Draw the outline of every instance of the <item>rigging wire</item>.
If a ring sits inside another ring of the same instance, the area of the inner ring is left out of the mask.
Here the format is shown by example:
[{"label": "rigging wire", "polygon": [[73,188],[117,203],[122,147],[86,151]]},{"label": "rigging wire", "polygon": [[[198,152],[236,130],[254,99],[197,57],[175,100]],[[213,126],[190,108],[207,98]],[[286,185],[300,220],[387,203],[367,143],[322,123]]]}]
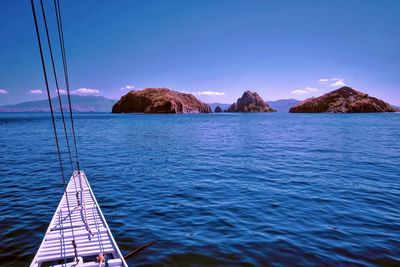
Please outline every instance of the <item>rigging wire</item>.
[{"label": "rigging wire", "polygon": [[61,50],[62,59],[64,72],[64,76],[66,85],[67,93],[68,97],[69,109],[73,138],[75,151],[76,161],[79,177],[80,179],[80,167],[78,153],[76,137],[74,122],[72,111],[72,105],[71,103],[70,88],[68,70],[66,58],[65,47],[63,31],[61,15],[61,12],[59,0],[54,0],[55,11],[57,22],[57,26],[59,39]]},{"label": "rigging wire", "polygon": [[[66,199],[68,211],[70,215],[70,209],[68,197],[66,184],[65,180],[64,171],[60,148],[55,119],[51,98],[47,73],[43,52],[40,35],[37,18],[34,4],[34,0],[31,0],[31,4],[34,21],[39,50],[41,59],[42,67],[48,99],[51,114],[53,130],[55,138],[57,150],[59,164],[61,177],[64,187],[64,191]],[[71,216],[69,216],[72,236],[72,245],[74,249],[75,258],[79,261],[78,258],[77,249],[75,240],[75,236]],[[62,238],[64,239],[64,235]]]},{"label": "rigging wire", "polygon": [[[101,235],[100,229],[97,222],[97,218],[99,215],[98,207],[95,204],[92,209],[92,215],[94,219],[95,225],[95,227],[97,231],[97,237],[99,245],[100,251],[100,252],[104,253],[104,248],[102,240]],[[101,221],[100,217],[99,220],[100,221]]]},{"label": "rigging wire", "polygon": [[[62,22],[61,14],[61,10],[59,0],[53,0],[54,4],[55,12],[57,23],[57,27],[60,45],[63,65],[64,69],[64,76],[67,90],[69,106],[72,130],[76,155],[78,174],[79,183],[81,188],[81,201],[79,202],[78,192],[77,195],[78,202],[83,209],[83,214],[82,218],[90,235],[94,235],[91,230],[89,223],[87,219],[87,214],[85,194],[83,190],[82,180],[80,172],[80,168],[78,152],[76,138],[74,122],[72,111],[72,106],[71,102],[70,89],[68,69],[66,56],[64,38]],[[74,180],[75,183],[75,177]]]},{"label": "rigging wire", "polygon": [[70,160],[72,168],[72,170],[74,169],[73,164],[73,162],[71,152],[67,130],[63,108],[61,100],[60,90],[58,82],[58,79],[55,66],[52,48],[51,45],[50,37],[48,29],[47,22],[44,9],[43,0],[40,0],[41,9],[44,23],[46,31],[47,42],[49,49],[50,56],[51,60],[53,73],[57,92],[59,105],[63,124],[63,128],[66,140],[67,147]]},{"label": "rigging wire", "polygon": [[[67,260],[66,247],[64,238],[63,238],[60,239],[61,257],[63,257],[64,258],[64,262],[66,266]],[[60,235],[63,237],[64,237],[64,229],[62,219],[62,208],[60,208],[59,219],[60,231]],[[63,256],[64,254],[64,257]]]},{"label": "rigging wire", "polygon": [[[86,228],[89,234],[89,238],[90,240],[90,236],[94,236],[93,232],[91,230],[88,220],[86,204],[86,194],[84,190],[84,185],[83,187],[82,179],[80,179],[80,191],[82,201],[81,205],[83,209],[83,214],[81,209],[82,219],[86,226]],[[80,174],[77,175],[79,175],[79,179],[80,178]]]},{"label": "rigging wire", "polygon": [[[61,12],[59,0],[54,0],[55,15],[56,15],[58,33],[61,50],[62,59],[64,71],[64,76],[66,84],[67,92],[68,96],[69,108],[73,137],[77,163],[78,175],[79,184],[81,188],[81,201],[79,201],[79,195],[77,191],[76,195],[79,205],[83,208],[83,212],[82,219],[86,226],[87,232],[88,230],[89,236],[94,235],[91,230],[87,217],[86,201],[85,196],[85,192],[83,192],[82,178],[81,178],[79,161],[77,145],[75,130],[74,121],[72,111],[72,107],[70,93],[69,79],[67,63],[66,56],[64,38],[62,23]],[[76,181],[74,176],[74,183]]]}]

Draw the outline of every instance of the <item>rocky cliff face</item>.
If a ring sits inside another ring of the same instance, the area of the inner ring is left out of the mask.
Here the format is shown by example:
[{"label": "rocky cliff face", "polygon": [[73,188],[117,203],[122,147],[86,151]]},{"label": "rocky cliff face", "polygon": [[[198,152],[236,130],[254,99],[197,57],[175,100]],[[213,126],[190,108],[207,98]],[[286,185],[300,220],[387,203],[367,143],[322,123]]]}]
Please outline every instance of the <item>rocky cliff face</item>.
[{"label": "rocky cliff face", "polygon": [[268,106],[265,102],[256,92],[252,92],[248,90],[243,93],[242,97],[237,100],[237,102],[232,104],[226,111],[229,112],[274,112],[277,111]]},{"label": "rocky cliff face", "polygon": [[289,112],[294,113],[321,113],[325,112],[332,113],[359,113],[382,112],[395,112],[396,110],[389,104],[379,99],[375,98],[349,87],[344,87],[328,93],[316,98],[309,98],[291,108]]},{"label": "rocky cliff face", "polygon": [[135,91],[130,91],[125,95],[113,106],[112,111],[114,113],[207,113],[211,112],[209,105],[202,102],[191,94],[181,93],[165,88],[146,88],[146,89]]}]

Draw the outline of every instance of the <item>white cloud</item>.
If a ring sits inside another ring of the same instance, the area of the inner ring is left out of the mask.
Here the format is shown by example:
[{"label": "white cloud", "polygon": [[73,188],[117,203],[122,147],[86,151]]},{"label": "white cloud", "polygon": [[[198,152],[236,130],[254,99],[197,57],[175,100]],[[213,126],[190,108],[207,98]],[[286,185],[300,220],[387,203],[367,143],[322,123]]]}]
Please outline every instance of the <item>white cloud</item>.
[{"label": "white cloud", "polygon": [[0,94],[8,94],[8,91],[4,89],[0,89]]},{"label": "white cloud", "polygon": [[344,83],[345,79],[339,78],[322,78],[318,80],[319,83],[324,85],[328,85],[334,87],[339,87],[347,85]]},{"label": "white cloud", "polygon": [[330,86],[335,87],[341,87],[346,85],[344,81],[344,79],[339,79],[339,80],[331,84],[330,85]]},{"label": "white cloud", "polygon": [[210,91],[201,91],[197,92],[188,92],[190,93],[197,96],[224,96],[225,94],[224,92]]},{"label": "white cloud", "polygon": [[[60,95],[66,95],[67,93],[67,91],[63,89],[59,89],[58,92],[59,90]],[[57,93],[57,90],[56,91]]]},{"label": "white cloud", "polygon": [[100,91],[96,89],[86,88],[78,88],[80,89],[72,90],[71,92],[72,94],[83,95],[96,95],[100,93]]},{"label": "white cloud", "polygon": [[318,83],[324,84],[328,82],[329,82],[330,79],[322,78],[318,80],[320,82]]},{"label": "white cloud", "polygon": [[306,91],[311,92],[319,92],[319,89],[316,88],[306,87]]},{"label": "white cloud", "polygon": [[44,92],[42,90],[38,89],[35,89],[31,90],[27,93],[30,94],[41,94]]},{"label": "white cloud", "polygon": [[306,94],[319,92],[320,90],[316,88],[314,88],[307,86],[306,88],[302,89],[295,90],[290,93],[297,95],[302,95]]},{"label": "white cloud", "polygon": [[[101,92],[100,91],[96,89],[86,88],[79,88],[75,90],[70,90],[70,94],[81,95],[97,95]],[[59,89],[60,96],[61,95],[67,95],[67,90],[63,89]],[[57,90],[56,91],[57,93]]]},{"label": "white cloud", "polygon": [[322,78],[317,81],[321,84],[326,84],[340,80],[339,78]]},{"label": "white cloud", "polygon": [[290,93],[298,95],[306,94],[309,93],[305,90],[297,89],[299,90],[295,90]]},{"label": "white cloud", "polygon": [[121,90],[132,90],[136,87],[133,85],[126,85],[123,87],[119,89]]}]

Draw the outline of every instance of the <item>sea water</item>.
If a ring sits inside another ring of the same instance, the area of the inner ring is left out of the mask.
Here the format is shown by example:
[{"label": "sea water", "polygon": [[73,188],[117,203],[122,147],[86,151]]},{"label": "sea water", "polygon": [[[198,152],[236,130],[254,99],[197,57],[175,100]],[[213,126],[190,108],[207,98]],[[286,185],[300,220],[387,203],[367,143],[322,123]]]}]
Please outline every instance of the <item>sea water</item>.
[{"label": "sea water", "polygon": [[[80,165],[87,175],[107,221],[122,252],[126,253],[149,241],[158,240],[156,244],[128,260],[129,265],[142,266],[400,266],[400,114],[285,114],[279,113],[237,114],[145,115],[76,114],[75,121]],[[0,266],[27,266],[36,252],[63,192],[49,113],[2,113],[0,117]],[[59,131],[66,177],[70,176],[72,170],[60,122]]]}]

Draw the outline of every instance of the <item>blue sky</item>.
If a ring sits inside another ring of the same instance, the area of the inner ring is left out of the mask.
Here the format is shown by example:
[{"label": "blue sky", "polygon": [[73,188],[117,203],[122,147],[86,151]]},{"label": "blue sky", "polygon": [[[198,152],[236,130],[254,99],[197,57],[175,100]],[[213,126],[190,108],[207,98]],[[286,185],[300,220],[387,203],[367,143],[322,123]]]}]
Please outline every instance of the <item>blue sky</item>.
[{"label": "blue sky", "polygon": [[[179,91],[192,92],[206,102],[232,103],[247,89],[256,91],[266,100],[289,98],[304,99],[313,96],[317,96],[346,84],[390,103],[400,105],[400,1],[359,1],[347,0],[343,1],[229,0],[193,0],[189,1],[157,0],[138,1],[132,0],[107,1],[87,0],[61,0],[66,47],[69,64],[71,88],[77,94],[96,94],[117,99],[130,88],[165,87]],[[30,5],[29,1],[2,0],[0,6],[0,105],[45,98],[44,85]],[[45,0],[55,45],[56,40],[52,1]]]}]

